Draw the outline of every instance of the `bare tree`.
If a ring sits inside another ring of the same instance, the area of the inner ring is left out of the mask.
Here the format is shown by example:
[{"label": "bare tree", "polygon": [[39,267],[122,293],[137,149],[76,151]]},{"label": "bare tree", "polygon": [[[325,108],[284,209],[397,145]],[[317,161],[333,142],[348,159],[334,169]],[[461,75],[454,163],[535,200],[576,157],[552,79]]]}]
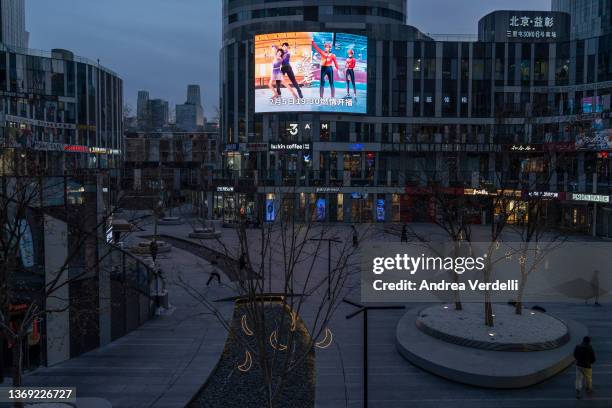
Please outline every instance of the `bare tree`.
[{"label": "bare tree", "polygon": [[[0,157],[0,275],[0,337],[9,343],[12,352],[13,386],[20,387],[23,383],[23,350],[33,326],[60,313],[77,313],[81,322],[91,321],[90,313],[98,313],[100,309],[88,310],[83,307],[96,298],[90,290],[98,277],[104,261],[114,249],[109,246],[101,250],[100,241],[105,239],[104,232],[110,220],[109,216],[99,215],[95,209],[94,197],[85,198],[85,203],[70,204],[67,200],[67,180],[85,183],[89,180],[88,176],[72,175],[68,177],[46,177],[44,170],[25,153],[17,160],[5,151]],[[50,235],[56,234],[54,241],[65,243],[65,256],[58,256],[57,265],[46,265],[42,274],[46,279],[40,286],[23,279],[30,269],[39,267],[32,250],[32,236],[28,220],[32,220]],[[55,231],[46,224],[48,219],[56,219],[66,226],[65,230]],[[67,295],[67,287],[77,283],[81,290]],[[20,306],[20,314],[16,317],[12,311],[12,306],[17,300]],[[47,200],[52,200],[54,205],[48,206]],[[16,150],[11,149],[11,154],[17,154]],[[21,402],[14,405],[20,408]]]},{"label": "bare tree", "polygon": [[[241,371],[255,363],[262,374],[261,380],[267,406],[271,408],[284,404],[279,401],[283,389],[294,371],[301,367],[309,357],[314,347],[327,348],[331,343],[333,336],[329,323],[338,304],[346,294],[354,265],[352,256],[357,249],[353,246],[352,231],[332,229],[316,221],[316,214],[309,214],[296,203],[296,193],[281,194],[276,193],[274,217],[268,216],[267,221],[263,212],[259,213],[259,228],[248,228],[254,223],[248,222],[244,213],[240,208],[235,208],[236,230],[236,241],[232,244],[221,239],[216,242],[216,248],[225,258],[234,260],[236,267],[225,271],[234,275],[234,281],[230,286],[238,301],[236,309],[241,315],[240,325],[224,320],[212,302],[205,294],[184,280],[179,278],[179,285],[216,315],[233,338],[237,339],[245,350],[245,361],[238,367]],[[275,305],[282,313],[274,313],[270,305]],[[359,240],[367,239],[367,232],[363,232]],[[302,320],[304,312],[309,317]],[[328,272],[321,276],[320,270]]]}]

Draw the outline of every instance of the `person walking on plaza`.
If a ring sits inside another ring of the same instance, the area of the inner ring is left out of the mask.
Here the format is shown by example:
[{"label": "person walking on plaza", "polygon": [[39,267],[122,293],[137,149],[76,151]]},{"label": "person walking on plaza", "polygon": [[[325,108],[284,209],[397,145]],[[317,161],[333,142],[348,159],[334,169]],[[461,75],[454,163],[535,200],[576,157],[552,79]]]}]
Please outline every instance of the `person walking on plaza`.
[{"label": "person walking on plaza", "polygon": [[352,239],[354,249],[355,248],[357,248],[359,244],[358,232],[357,231],[354,225],[351,225],[352,230],[353,234]]},{"label": "person walking on plaza", "polygon": [[205,286],[209,286],[213,279],[216,278],[218,282],[219,286],[221,283],[221,278],[220,274],[217,269],[219,264],[219,255],[215,255],[215,258],[210,262],[211,266],[211,271],[210,276]]},{"label": "person walking on plaza", "polygon": [[592,364],[594,364],[596,360],[594,351],[591,345],[591,340],[588,336],[583,339],[582,343],[576,346],[573,354],[576,361],[576,398],[580,400],[582,392],[583,384],[586,383],[586,389],[587,393],[591,393],[593,391],[592,378]]},{"label": "person walking on plaza", "polygon": [[407,229],[407,225],[405,223],[402,228],[401,235],[401,243],[407,243],[408,241]]}]

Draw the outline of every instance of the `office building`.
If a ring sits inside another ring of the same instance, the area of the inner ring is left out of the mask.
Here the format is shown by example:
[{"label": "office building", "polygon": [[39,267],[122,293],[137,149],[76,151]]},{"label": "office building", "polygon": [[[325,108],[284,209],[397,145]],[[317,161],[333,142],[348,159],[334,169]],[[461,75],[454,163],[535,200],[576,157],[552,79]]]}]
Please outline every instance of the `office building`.
[{"label": "office building", "polygon": [[[121,202],[118,193],[123,134],[123,81],[115,72],[67,50],[55,49],[50,52],[34,51],[0,45],[0,177],[3,188],[0,199],[8,208],[7,226],[18,222],[31,239],[23,243],[25,249],[11,262],[10,285],[11,324],[19,322],[28,305],[37,304],[40,309],[59,310],[51,317],[35,322],[24,348],[24,370],[61,362],[104,345],[134,329],[154,314],[148,285],[154,272],[137,259],[108,244],[101,231],[113,236],[111,212]],[[60,289],[52,296],[46,297],[47,285],[58,275],[63,276]],[[22,200],[23,195],[11,193],[20,190],[23,180],[27,180],[27,189],[37,193]],[[19,221],[14,218],[11,206],[21,205]],[[2,343],[4,356],[11,355],[6,341]],[[11,360],[4,359],[3,364],[10,366]],[[70,277],[81,277],[72,281],[65,281]],[[0,258],[0,265],[8,261]]]},{"label": "office building", "polygon": [[[294,209],[302,219],[332,222],[432,222],[438,211],[430,186],[442,186],[447,193],[486,197],[497,194],[500,188],[511,190],[516,199],[511,206],[524,206],[524,180],[529,180],[533,189],[551,195],[550,214],[563,229],[612,236],[612,210],[609,205],[611,176],[609,159],[610,101],[612,74],[612,49],[605,36],[587,41],[570,40],[570,16],[561,12],[499,11],[486,16],[479,23],[479,38],[425,35],[406,24],[406,1],[349,1],[248,2],[225,0],[223,11],[223,47],[221,51],[221,136],[224,143],[223,168],[215,180],[219,187],[234,186],[230,194],[226,188],[215,192],[215,205],[226,218],[245,213],[254,218],[267,219],[267,208]],[[281,69],[280,48],[288,42],[292,67],[303,98]],[[353,66],[357,87],[345,80],[344,66]],[[328,45],[342,69],[336,70],[331,57],[322,58],[324,45]],[[475,222],[492,223],[491,213],[472,214]],[[335,94],[328,83],[335,78]]]},{"label": "office building", "polygon": [[0,0],[0,42],[7,46],[27,49],[28,45],[28,32],[26,31],[25,10],[25,0]]},{"label": "office building", "polygon": [[187,91],[187,100],[185,104],[176,105],[176,125],[177,129],[182,131],[191,132],[202,130],[205,122],[203,108],[201,102],[200,88],[199,85],[189,85]]},{"label": "office building", "polygon": [[169,120],[169,105],[167,101],[160,99],[151,99],[148,103],[149,128],[153,129],[157,129],[161,130],[168,126]]},{"label": "office building", "polygon": [[148,91],[142,90],[138,92],[137,105],[137,122],[139,127],[144,128],[148,126],[149,116],[149,100],[150,96]]},{"label": "office building", "polygon": [[552,0],[551,5],[553,11],[558,11],[570,14],[572,22],[571,25],[572,38],[582,40],[601,36],[612,33],[612,0]]},{"label": "office building", "polygon": [[195,85],[191,84],[193,85],[188,85],[187,92],[187,99],[186,103],[188,104],[195,105],[200,105],[201,107],[201,96],[200,87],[199,85]]}]

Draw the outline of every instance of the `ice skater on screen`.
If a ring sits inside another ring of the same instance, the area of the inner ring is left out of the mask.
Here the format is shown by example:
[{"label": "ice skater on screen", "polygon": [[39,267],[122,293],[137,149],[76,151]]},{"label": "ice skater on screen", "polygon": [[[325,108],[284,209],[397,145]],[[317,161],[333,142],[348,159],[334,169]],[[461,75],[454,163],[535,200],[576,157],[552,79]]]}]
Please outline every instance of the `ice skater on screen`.
[{"label": "ice skater on screen", "polygon": [[327,41],[324,45],[325,50],[322,50],[313,39],[312,45],[316,51],[320,54],[321,58],[321,67],[320,90],[320,97],[323,99],[324,95],[325,77],[327,77],[330,85],[331,95],[332,99],[335,97],[334,74],[333,67],[335,66],[338,71],[339,67],[336,57],[332,52],[332,44]]},{"label": "ice skater on screen", "polygon": [[355,74],[354,70],[356,65],[356,60],[354,57],[354,52],[351,48],[348,51],[348,56],[345,62],[345,75],[346,85],[347,91],[346,98],[350,98],[350,85],[352,82],[352,86],[355,100],[357,96],[355,80]]},{"label": "ice skater on screen", "polygon": [[286,42],[282,44],[282,48],[284,52],[281,69],[282,74],[288,77],[289,80],[297,92],[300,99],[303,98],[302,92],[300,87],[297,81],[292,67],[290,62],[291,56],[290,48],[289,44]]},{"label": "ice skater on screen", "polygon": [[283,60],[285,53],[283,49],[276,46],[271,47],[274,51],[274,56],[272,62],[272,72],[269,84],[268,85],[273,93],[272,100],[281,96],[281,84],[290,91],[294,98],[297,98],[298,96],[294,89],[291,87],[290,83],[283,73]]}]

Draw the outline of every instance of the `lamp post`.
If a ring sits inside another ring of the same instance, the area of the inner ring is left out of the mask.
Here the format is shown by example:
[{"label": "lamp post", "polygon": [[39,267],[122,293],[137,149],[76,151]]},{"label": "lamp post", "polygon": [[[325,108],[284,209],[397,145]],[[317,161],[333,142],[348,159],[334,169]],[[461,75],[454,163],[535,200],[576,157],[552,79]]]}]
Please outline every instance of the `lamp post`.
[{"label": "lamp post", "polygon": [[364,306],[358,303],[343,298],[344,302],[360,309],[346,316],[346,319],[351,319],[361,313],[363,313],[363,407],[368,408],[368,310],[396,310],[405,309],[405,306]]},{"label": "lamp post", "polygon": [[340,243],[343,242],[339,239],[334,237],[335,238],[316,238],[310,239],[310,241],[327,242],[328,244],[328,293],[327,297],[329,301],[331,298],[331,246],[332,242],[336,243]]}]

